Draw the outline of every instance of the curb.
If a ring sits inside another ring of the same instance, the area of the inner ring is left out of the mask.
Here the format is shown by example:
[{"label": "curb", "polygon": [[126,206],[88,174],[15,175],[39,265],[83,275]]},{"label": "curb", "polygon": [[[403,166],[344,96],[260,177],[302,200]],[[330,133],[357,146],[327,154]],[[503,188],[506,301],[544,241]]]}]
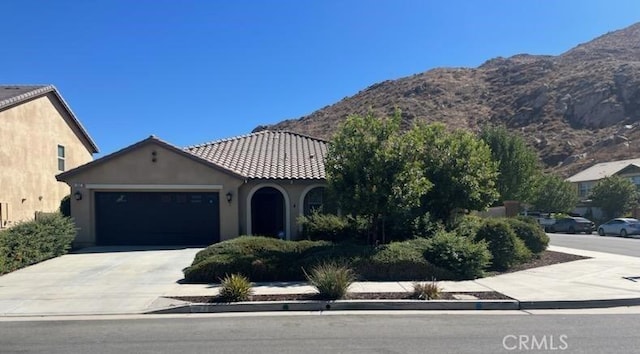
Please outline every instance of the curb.
[{"label": "curb", "polygon": [[563,300],[541,301],[523,301],[519,302],[520,310],[555,309],[579,309],[602,308],[617,307],[636,306],[640,305],[640,298],[622,298],[620,299],[611,299],[589,300]]},{"label": "curb", "polygon": [[150,311],[144,314],[206,313],[249,312],[309,311],[370,310],[384,310],[388,311],[399,310],[519,310],[519,303],[514,300],[487,300],[483,301],[469,300],[432,300],[428,301],[418,300],[337,300],[335,301],[284,301],[246,302],[211,304],[190,304]]},{"label": "curb", "polygon": [[312,312],[362,310],[398,311],[405,310],[449,310],[453,311],[464,310],[537,310],[584,309],[635,306],[640,306],[640,298],[625,298],[621,299],[585,300],[568,300],[528,301],[506,300],[431,300],[427,301],[421,300],[347,300],[325,301],[267,301],[224,303],[193,303],[149,311],[143,314],[171,314],[204,313],[262,312],[276,312],[301,311]]}]

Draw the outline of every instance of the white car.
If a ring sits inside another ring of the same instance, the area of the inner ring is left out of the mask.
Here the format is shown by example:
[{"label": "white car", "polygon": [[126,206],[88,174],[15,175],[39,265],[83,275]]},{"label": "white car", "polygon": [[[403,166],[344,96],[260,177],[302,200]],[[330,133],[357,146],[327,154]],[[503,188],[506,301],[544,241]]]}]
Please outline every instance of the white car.
[{"label": "white car", "polygon": [[609,235],[619,235],[623,237],[630,235],[640,235],[640,221],[636,219],[630,218],[615,218],[603,224],[598,227],[598,233],[600,236]]}]

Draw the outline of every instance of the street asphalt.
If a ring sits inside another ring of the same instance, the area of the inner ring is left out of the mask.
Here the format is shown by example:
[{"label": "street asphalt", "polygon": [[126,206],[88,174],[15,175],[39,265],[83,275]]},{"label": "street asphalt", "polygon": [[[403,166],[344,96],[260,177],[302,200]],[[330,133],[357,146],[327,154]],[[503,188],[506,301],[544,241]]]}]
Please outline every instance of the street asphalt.
[{"label": "street asphalt", "polygon": [[0,322],[0,352],[5,353],[219,353],[489,353],[526,352],[607,353],[637,353],[640,346],[640,338],[637,334],[639,314],[621,315],[594,314],[560,315],[436,315],[423,313],[419,314],[369,315],[354,314],[344,315],[263,316],[200,317],[117,320]]},{"label": "street asphalt", "polygon": [[640,238],[625,238],[613,236],[600,236],[595,233],[591,234],[560,234],[550,233],[551,245],[570,248],[609,253],[636,257],[640,257]]}]

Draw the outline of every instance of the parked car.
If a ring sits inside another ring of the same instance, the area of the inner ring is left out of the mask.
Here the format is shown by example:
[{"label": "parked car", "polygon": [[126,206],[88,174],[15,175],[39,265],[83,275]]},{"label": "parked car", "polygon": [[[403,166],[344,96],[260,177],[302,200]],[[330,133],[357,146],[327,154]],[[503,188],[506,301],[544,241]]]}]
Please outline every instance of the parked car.
[{"label": "parked car", "polygon": [[553,225],[556,221],[556,219],[552,217],[553,216],[549,213],[545,213],[534,211],[530,211],[526,212],[522,212],[518,215],[531,217],[537,220],[537,221],[541,226],[544,230],[545,232],[549,232],[551,225]]},{"label": "parked car", "polygon": [[560,219],[559,219],[553,224],[548,227],[549,232],[553,232],[578,233],[584,232],[585,233],[592,233],[595,229],[595,224],[591,221],[585,218],[581,217],[565,217]]},{"label": "parked car", "polygon": [[640,235],[640,221],[636,219],[630,218],[615,218],[599,226],[598,231],[599,236],[610,235],[619,235],[623,237],[630,235]]}]

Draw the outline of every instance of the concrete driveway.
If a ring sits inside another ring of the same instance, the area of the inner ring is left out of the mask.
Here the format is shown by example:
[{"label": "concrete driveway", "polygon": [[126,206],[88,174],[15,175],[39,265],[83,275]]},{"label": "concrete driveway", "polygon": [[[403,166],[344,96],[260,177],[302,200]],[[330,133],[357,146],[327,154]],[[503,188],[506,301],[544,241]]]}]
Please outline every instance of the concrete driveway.
[{"label": "concrete driveway", "polygon": [[151,308],[167,305],[159,296],[173,292],[180,286],[177,282],[183,278],[182,269],[191,264],[195,254],[202,248],[183,248],[169,249],[155,248],[93,247],[37,264],[0,277],[0,316],[48,315],[57,314],[110,314],[141,313]]}]

